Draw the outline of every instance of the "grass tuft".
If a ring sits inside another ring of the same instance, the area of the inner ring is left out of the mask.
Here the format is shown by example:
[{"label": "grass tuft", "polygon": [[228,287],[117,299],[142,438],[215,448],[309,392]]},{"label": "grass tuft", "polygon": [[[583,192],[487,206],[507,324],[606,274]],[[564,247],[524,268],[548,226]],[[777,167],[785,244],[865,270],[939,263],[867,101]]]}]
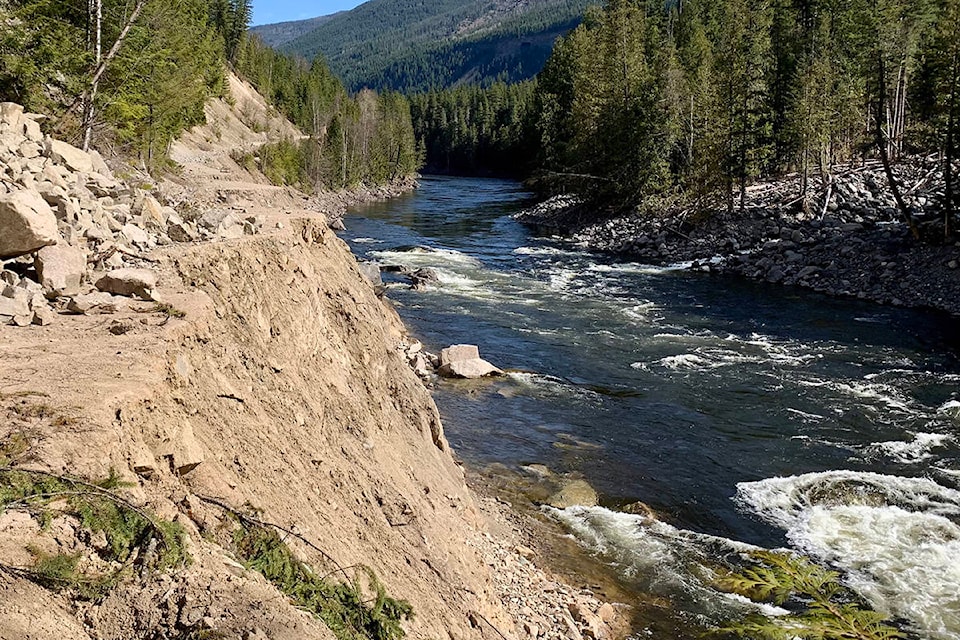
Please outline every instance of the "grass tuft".
[{"label": "grass tuft", "polygon": [[167,318],[172,318],[181,319],[187,316],[185,312],[168,303],[158,303],[148,310],[152,313],[159,313],[167,316]]}]

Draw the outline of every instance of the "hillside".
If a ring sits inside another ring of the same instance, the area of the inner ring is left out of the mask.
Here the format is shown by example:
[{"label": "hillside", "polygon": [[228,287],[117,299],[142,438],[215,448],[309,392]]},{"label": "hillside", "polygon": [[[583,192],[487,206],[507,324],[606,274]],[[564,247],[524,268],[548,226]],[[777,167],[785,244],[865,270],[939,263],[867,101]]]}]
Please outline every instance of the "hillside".
[{"label": "hillside", "polygon": [[304,20],[291,21],[251,27],[250,32],[258,37],[266,44],[272,47],[277,47],[308,33],[339,14],[337,13]]},{"label": "hillside", "polygon": [[[578,24],[586,7],[594,3],[589,0],[534,0],[485,2],[481,0],[372,0],[350,11],[335,15],[310,31],[281,45],[281,50],[311,59],[322,54],[337,75],[353,90],[364,87],[412,91],[470,83],[484,83],[500,78],[513,82],[533,77],[543,66],[557,38]],[[272,35],[272,26],[258,28]]]}]

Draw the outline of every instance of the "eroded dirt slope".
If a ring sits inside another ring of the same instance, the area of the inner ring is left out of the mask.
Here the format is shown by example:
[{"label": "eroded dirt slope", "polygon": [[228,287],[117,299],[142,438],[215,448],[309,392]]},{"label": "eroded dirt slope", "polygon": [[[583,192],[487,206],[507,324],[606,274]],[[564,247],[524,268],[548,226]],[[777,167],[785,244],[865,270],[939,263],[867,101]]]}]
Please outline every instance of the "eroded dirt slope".
[{"label": "eroded dirt slope", "polygon": [[[220,101],[208,108],[209,124],[185,136],[174,151],[185,170],[161,192],[168,204],[202,214],[216,207],[264,216],[268,233],[203,243],[178,243],[157,249],[141,262],[161,276],[155,297],[166,304],[134,300],[106,315],[63,315],[52,326],[0,327],[0,453],[17,467],[91,479],[117,472],[128,485],[120,491],[132,503],[185,528],[192,562],[188,567],[129,576],[104,599],[91,602],[39,588],[14,569],[30,566],[38,551],[74,555],[95,566],[103,546],[71,516],[59,516],[46,526],[23,510],[7,510],[0,521],[0,638],[165,638],[169,637],[332,638],[324,623],[297,608],[260,575],[239,565],[223,533],[237,522],[220,503],[282,527],[286,543],[317,571],[363,577],[357,564],[373,569],[391,596],[411,601],[415,615],[404,627],[412,638],[462,638],[495,636],[490,623],[512,636],[514,627],[495,596],[489,568],[478,549],[464,543],[482,537],[484,525],[445,440],[432,399],[402,357],[403,328],[389,304],[378,299],[347,248],[300,194],[271,186],[229,158],[232,148],[248,151],[269,139],[297,134],[288,124],[277,123],[243,84],[232,78],[233,105]],[[267,118],[261,136],[250,125],[249,119]]]}]

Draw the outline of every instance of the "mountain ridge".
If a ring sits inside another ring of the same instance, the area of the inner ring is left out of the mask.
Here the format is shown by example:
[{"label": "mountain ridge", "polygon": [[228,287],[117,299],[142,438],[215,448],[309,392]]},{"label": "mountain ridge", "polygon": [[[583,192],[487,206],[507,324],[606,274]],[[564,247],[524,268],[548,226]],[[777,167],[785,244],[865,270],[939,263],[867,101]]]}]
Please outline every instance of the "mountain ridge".
[{"label": "mountain ridge", "polygon": [[256,27],[251,31],[269,43],[268,38],[276,42],[280,30],[287,35],[300,34],[272,45],[287,53],[311,59],[321,54],[330,66],[351,90],[365,88],[414,92],[473,83],[488,84],[498,79],[514,82],[531,78],[542,68],[557,38],[580,23],[584,10],[596,0],[371,0],[351,10],[313,20]]}]

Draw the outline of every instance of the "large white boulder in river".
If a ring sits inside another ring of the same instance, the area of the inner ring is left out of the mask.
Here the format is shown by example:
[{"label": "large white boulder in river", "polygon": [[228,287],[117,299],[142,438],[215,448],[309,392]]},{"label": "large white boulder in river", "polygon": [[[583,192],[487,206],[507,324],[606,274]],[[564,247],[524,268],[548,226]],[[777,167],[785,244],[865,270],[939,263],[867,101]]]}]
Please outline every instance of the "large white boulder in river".
[{"label": "large white boulder in river", "polygon": [[8,194],[0,195],[0,259],[9,259],[30,253],[44,247],[56,244],[60,237],[55,214],[47,202],[37,192],[21,190]]},{"label": "large white boulder in river", "polygon": [[439,373],[445,377],[470,379],[502,375],[503,371],[479,357],[479,348],[474,345],[464,345],[460,344],[449,347],[441,351]]}]

